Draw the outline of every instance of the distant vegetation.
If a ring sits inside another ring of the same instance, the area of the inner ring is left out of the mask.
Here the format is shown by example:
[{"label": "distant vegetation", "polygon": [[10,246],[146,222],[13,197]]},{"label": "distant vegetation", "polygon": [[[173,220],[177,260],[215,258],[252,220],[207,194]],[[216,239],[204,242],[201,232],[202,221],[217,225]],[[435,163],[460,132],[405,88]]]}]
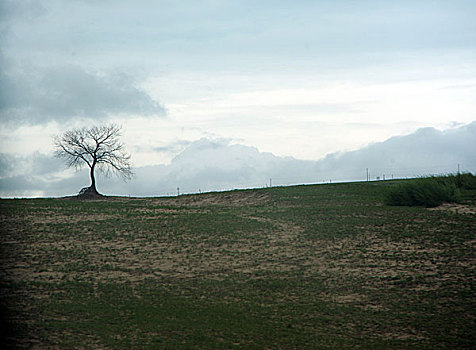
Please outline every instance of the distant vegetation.
[{"label": "distant vegetation", "polygon": [[453,203],[461,202],[462,196],[470,195],[476,188],[476,176],[470,173],[463,173],[463,174],[427,177],[405,182],[397,185],[389,190],[385,198],[386,205],[403,206],[412,206],[435,207],[446,202]]}]

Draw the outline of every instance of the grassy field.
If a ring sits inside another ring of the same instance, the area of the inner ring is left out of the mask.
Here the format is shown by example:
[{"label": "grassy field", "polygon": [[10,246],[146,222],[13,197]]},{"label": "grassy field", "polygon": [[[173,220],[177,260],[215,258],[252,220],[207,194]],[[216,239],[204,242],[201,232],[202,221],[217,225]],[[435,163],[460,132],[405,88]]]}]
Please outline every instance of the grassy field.
[{"label": "grassy field", "polygon": [[476,347],[476,239],[476,206],[474,194],[466,194],[466,202],[430,209],[418,207],[393,207],[382,204],[384,193],[392,182],[381,182],[301,186],[192,195],[170,198],[113,198],[95,201],[57,199],[1,200],[2,298],[9,342],[21,348],[52,349],[87,348],[128,349],[468,349]]}]

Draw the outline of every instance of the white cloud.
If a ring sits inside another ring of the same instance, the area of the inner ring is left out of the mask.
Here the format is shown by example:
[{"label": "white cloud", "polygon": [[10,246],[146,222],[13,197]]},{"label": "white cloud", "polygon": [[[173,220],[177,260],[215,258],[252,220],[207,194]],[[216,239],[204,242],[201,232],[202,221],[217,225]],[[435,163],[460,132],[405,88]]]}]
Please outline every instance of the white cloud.
[{"label": "white cloud", "polygon": [[[464,123],[471,122],[476,114],[476,105],[473,97],[476,93],[476,88],[470,84],[457,90],[445,88],[468,80],[442,79],[407,81],[369,82],[320,80],[318,75],[309,74],[306,79],[297,74],[290,80],[278,73],[267,84],[263,82],[268,77],[258,74],[247,79],[248,86],[235,76],[223,76],[219,79],[209,78],[203,86],[190,83],[201,92],[209,85],[208,97],[183,96],[180,102],[165,96],[170,117],[177,126],[198,127],[220,136],[233,139],[282,156],[289,155],[303,159],[318,159],[331,152],[356,149],[375,141],[381,141],[393,135],[411,132],[422,126],[449,127],[454,120]],[[181,80],[185,91],[191,90],[186,81]],[[234,91],[229,86],[241,86]]]}]

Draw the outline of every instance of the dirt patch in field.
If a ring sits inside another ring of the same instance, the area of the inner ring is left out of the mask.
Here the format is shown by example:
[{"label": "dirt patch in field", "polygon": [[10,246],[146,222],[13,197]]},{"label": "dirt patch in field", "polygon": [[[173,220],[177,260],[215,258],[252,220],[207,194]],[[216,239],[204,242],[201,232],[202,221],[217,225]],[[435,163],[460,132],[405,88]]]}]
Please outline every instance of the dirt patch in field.
[{"label": "dirt patch in field", "polygon": [[381,337],[385,339],[392,340],[408,340],[419,341],[427,339],[428,338],[420,334],[415,330],[414,329],[414,333],[409,333],[404,330],[403,330],[399,332],[386,332],[382,334],[378,335]]},{"label": "dirt patch in field", "polygon": [[476,215],[476,205],[461,204],[451,203],[445,203],[435,208],[431,208],[428,210],[435,211],[448,211],[453,213],[462,214],[472,215]]},{"label": "dirt patch in field", "polygon": [[174,206],[248,206],[264,204],[270,202],[270,196],[268,192],[252,191],[235,191],[237,192],[214,193],[208,193],[196,195],[185,195],[176,197],[162,198],[153,198],[147,200],[150,205],[167,206],[169,205]]},{"label": "dirt patch in field", "polygon": [[343,304],[350,304],[359,303],[363,302],[366,299],[364,295],[354,293],[353,294],[341,295],[327,295],[327,299],[336,303]]},{"label": "dirt patch in field", "polygon": [[28,215],[23,218],[35,224],[47,224],[54,223],[52,224],[69,223],[75,223],[85,221],[89,222],[92,221],[96,222],[106,220],[117,218],[117,215],[101,214],[90,214],[86,215],[80,214],[71,215],[51,214],[41,216],[35,215]]}]

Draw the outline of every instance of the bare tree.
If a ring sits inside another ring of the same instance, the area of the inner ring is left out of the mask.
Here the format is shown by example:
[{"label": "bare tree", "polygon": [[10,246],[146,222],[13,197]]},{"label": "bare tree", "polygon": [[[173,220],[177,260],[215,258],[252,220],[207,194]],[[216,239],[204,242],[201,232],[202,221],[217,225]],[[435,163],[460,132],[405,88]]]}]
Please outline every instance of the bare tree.
[{"label": "bare tree", "polygon": [[90,168],[91,186],[80,191],[89,196],[99,194],[96,188],[95,172],[96,168],[107,176],[114,174],[128,181],[133,175],[130,162],[130,155],[125,152],[123,143],[120,140],[121,132],[121,128],[114,124],[109,125],[97,126],[66,131],[63,135],[55,137],[55,156],[65,159],[68,167],[74,167],[79,169],[86,165]]}]

